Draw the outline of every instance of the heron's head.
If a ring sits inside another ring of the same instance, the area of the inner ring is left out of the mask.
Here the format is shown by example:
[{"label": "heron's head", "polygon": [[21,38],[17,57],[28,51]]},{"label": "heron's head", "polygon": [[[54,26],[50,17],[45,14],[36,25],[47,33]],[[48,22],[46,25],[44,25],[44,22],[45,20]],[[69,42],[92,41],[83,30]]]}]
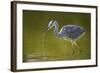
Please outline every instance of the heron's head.
[{"label": "heron's head", "polygon": [[55,20],[51,20],[48,24],[47,31],[48,31],[53,27],[57,25],[57,21]]}]

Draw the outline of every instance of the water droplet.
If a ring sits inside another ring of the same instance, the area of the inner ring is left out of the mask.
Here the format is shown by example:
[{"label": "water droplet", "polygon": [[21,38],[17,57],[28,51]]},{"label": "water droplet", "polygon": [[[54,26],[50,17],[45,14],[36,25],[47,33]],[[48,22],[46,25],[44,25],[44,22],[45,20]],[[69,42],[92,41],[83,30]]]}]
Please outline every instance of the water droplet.
[{"label": "water droplet", "polygon": [[42,35],[41,44],[43,50],[42,53],[42,59],[47,59],[44,57],[46,57],[46,53],[45,44],[45,37],[46,33],[45,31]]}]

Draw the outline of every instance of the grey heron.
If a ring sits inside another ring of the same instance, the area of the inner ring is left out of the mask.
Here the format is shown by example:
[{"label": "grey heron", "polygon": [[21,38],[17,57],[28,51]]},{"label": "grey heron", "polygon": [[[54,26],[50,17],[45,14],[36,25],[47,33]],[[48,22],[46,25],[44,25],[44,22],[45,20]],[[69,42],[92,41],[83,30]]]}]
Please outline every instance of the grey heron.
[{"label": "grey heron", "polygon": [[[54,27],[54,32],[56,36],[65,40],[69,40],[72,44],[72,47],[73,49],[75,45],[79,50],[81,53],[81,50],[79,46],[77,45],[76,41],[86,33],[85,29],[82,27],[78,25],[71,25],[73,24],[65,25],[63,26],[60,31],[57,30],[59,30],[58,26],[59,28],[58,23],[56,20],[51,20],[51,22],[50,20],[48,24],[47,31],[48,31],[52,28]],[[73,56],[74,54],[74,49],[73,50]]]}]

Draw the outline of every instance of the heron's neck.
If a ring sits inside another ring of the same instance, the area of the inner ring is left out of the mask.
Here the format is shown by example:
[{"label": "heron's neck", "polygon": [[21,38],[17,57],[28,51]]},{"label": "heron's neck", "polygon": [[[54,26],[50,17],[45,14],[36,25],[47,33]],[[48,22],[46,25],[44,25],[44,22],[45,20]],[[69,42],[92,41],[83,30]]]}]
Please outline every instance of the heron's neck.
[{"label": "heron's neck", "polygon": [[54,31],[57,36],[58,34],[58,25],[55,25],[54,27]]}]

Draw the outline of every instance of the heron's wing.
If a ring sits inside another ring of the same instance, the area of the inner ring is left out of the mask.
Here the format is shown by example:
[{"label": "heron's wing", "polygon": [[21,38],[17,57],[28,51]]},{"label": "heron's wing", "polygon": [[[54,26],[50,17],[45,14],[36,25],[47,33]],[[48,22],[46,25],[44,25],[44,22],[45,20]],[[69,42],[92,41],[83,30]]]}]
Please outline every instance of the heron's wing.
[{"label": "heron's wing", "polygon": [[75,25],[66,25],[62,27],[59,33],[60,33],[61,36],[64,37],[70,38],[72,40],[76,40],[81,34],[85,32],[85,31],[82,27]]},{"label": "heron's wing", "polygon": [[83,28],[77,27],[73,27],[73,29],[71,29],[70,33],[69,31],[69,38],[72,38],[70,39],[75,40],[79,38],[85,31]]},{"label": "heron's wing", "polygon": [[59,33],[60,34],[64,37],[69,35],[69,32],[73,32],[73,25],[66,25],[62,27]]}]

